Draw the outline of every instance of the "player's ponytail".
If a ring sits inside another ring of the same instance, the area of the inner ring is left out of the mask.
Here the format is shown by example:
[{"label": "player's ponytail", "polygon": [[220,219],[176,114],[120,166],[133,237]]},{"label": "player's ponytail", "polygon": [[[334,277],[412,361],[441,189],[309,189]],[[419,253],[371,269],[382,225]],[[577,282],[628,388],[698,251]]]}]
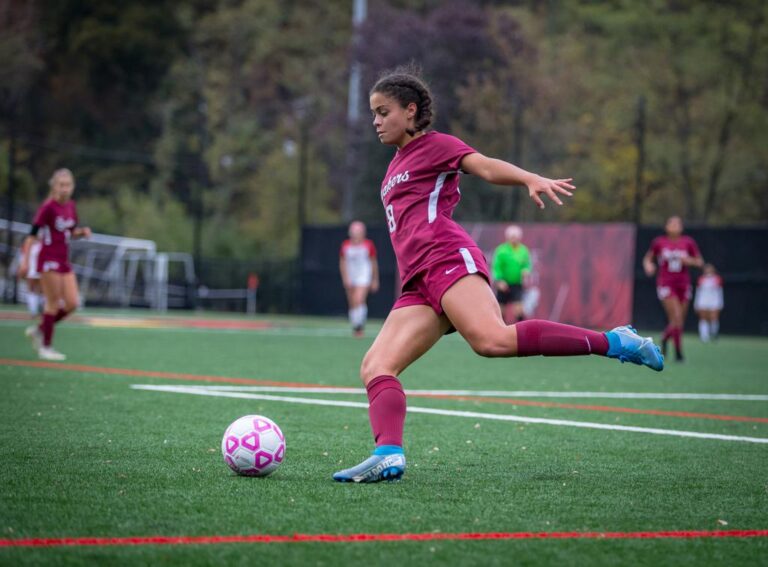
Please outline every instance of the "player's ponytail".
[{"label": "player's ponytail", "polygon": [[426,83],[420,78],[417,70],[412,66],[400,67],[382,74],[371,90],[369,94],[381,93],[399,102],[404,109],[411,103],[415,103],[417,108],[414,120],[414,128],[405,131],[412,136],[430,126],[432,122],[434,113],[432,106],[432,96]]}]

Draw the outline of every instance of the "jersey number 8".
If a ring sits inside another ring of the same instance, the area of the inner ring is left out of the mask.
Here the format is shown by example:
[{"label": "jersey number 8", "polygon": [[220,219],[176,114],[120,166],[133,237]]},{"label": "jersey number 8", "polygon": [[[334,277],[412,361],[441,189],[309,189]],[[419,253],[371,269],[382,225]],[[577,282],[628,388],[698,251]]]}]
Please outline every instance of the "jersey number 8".
[{"label": "jersey number 8", "polygon": [[391,233],[395,232],[396,228],[396,222],[394,216],[394,212],[393,205],[391,204],[386,206],[385,210],[387,218],[389,231]]}]

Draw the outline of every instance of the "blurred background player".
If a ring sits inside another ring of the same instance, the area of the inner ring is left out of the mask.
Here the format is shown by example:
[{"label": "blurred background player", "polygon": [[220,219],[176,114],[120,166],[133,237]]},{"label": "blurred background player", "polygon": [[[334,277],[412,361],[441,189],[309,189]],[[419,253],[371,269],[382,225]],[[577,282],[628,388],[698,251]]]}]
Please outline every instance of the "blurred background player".
[{"label": "blurred background player", "polygon": [[43,295],[37,263],[42,243],[31,237],[27,237],[24,242],[21,249],[21,259],[18,272],[18,277],[25,279],[26,289],[25,301],[30,315],[34,320],[39,316],[45,300]]},{"label": "blurred background player", "polygon": [[29,327],[26,332],[38,352],[39,357],[44,360],[64,360],[66,356],[52,348],[52,341],[55,325],[77,308],[79,301],[77,281],[69,262],[69,242],[71,238],[90,237],[91,231],[86,227],[78,227],[78,219],[74,201],[71,199],[75,186],[74,176],[69,169],[57,169],[49,181],[51,190],[49,196],[39,208],[35,216],[30,236],[33,241],[40,241],[41,247],[37,261],[45,302],[41,325]]},{"label": "blurred background player", "polygon": [[522,229],[516,225],[509,225],[505,231],[505,242],[499,245],[494,252],[492,263],[492,275],[497,296],[505,323],[512,324],[524,318],[523,303],[523,286],[529,276],[531,268],[531,261],[528,248],[521,242],[522,236]]},{"label": "blurred background player", "polygon": [[683,222],[679,216],[671,216],[664,225],[666,234],[655,238],[643,259],[643,265],[646,275],[650,277],[656,274],[657,295],[665,311],[668,322],[661,339],[662,345],[662,353],[666,355],[667,341],[671,338],[676,349],[676,361],[683,361],[682,342],[682,333],[692,293],[689,267],[702,267],[703,261],[698,246],[692,238],[683,234]]},{"label": "blurred background player", "polygon": [[349,319],[355,336],[362,336],[367,318],[367,297],[369,292],[374,293],[379,289],[379,272],[375,246],[371,240],[366,238],[366,227],[362,221],[353,221],[348,228],[349,239],[343,241],[340,251],[340,271],[347,298]]},{"label": "blurred background player", "polygon": [[719,316],[723,306],[723,297],[722,280],[712,264],[704,264],[702,274],[698,279],[694,303],[694,308],[699,317],[699,336],[703,342],[717,339],[719,332]]}]

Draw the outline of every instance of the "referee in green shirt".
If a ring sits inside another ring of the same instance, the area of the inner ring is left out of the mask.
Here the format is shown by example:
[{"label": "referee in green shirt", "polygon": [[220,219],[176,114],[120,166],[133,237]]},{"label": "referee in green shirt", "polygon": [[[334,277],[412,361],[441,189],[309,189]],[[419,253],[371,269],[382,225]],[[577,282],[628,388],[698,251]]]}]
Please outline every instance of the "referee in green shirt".
[{"label": "referee in green shirt", "polygon": [[502,308],[503,318],[507,324],[512,324],[523,319],[522,299],[523,283],[525,278],[531,269],[530,255],[527,247],[521,242],[522,236],[522,229],[515,225],[509,225],[505,231],[505,242],[499,245],[494,252],[492,264],[492,272],[498,300]]}]

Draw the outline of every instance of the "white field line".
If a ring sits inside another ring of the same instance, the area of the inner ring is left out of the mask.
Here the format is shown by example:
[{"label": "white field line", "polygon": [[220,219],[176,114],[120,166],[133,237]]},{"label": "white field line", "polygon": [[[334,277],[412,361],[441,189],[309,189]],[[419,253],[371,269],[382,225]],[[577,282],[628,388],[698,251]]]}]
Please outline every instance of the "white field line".
[{"label": "white field line", "polygon": [[[498,414],[448,410],[410,406],[407,412],[458,417],[561,426],[616,431],[622,431],[681,437],[768,444],[768,438],[747,437],[675,430],[616,425],[599,423],[517,416],[518,415]],[[334,400],[267,395],[242,392],[216,391],[199,387],[185,386],[131,385],[131,389],[176,393],[182,393],[205,396],[260,400],[312,405],[368,409],[368,403]]]},{"label": "white field line", "polygon": [[[510,391],[488,390],[419,390],[409,389],[405,391],[407,395],[442,396],[452,396],[459,397],[463,396],[529,398],[591,398],[650,400],[654,399],[677,400],[742,401],[768,401],[768,395],[714,394],[686,393],[642,393],[620,392],[567,392],[545,391]],[[334,394],[365,394],[366,390],[362,388],[318,387],[245,386],[229,386],[215,385],[213,386],[195,386],[199,388],[215,391],[250,392]]]}]

